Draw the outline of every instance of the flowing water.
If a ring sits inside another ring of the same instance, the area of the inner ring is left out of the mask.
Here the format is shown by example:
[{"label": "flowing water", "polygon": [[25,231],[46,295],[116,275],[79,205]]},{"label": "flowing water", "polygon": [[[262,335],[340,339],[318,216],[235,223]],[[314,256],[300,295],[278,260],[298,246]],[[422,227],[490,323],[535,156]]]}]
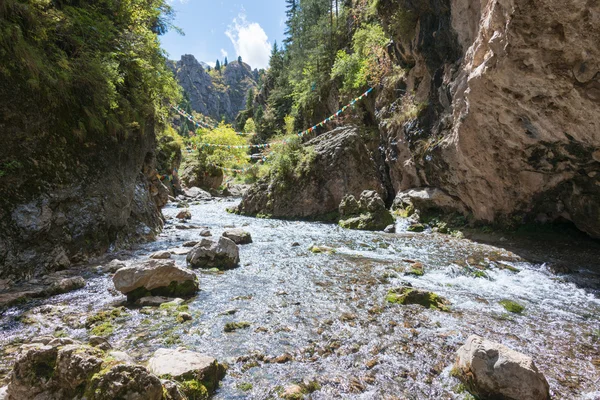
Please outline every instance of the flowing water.
[{"label": "flowing water", "polygon": [[[310,396],[314,399],[352,398],[361,399],[466,399],[449,373],[458,347],[472,334],[478,334],[532,356],[549,381],[554,399],[600,399],[600,298],[593,287],[600,277],[580,264],[577,276],[552,274],[545,264],[531,264],[503,249],[431,232],[391,234],[343,230],[335,225],[250,218],[226,213],[225,209],[236,203],[230,200],[190,206],[193,225],[209,228],[216,238],[226,227],[239,227],[251,232],[254,242],[240,247],[240,268],[219,273],[198,271],[202,291],[187,304],[194,320],[179,324],[172,309],[128,308],[125,314],[113,321],[114,330],[108,337],[114,348],[125,351],[143,364],[158,347],[184,347],[213,356],[230,367],[215,399],[275,398],[286,384],[317,381],[321,387]],[[114,291],[110,276],[95,273],[84,269],[87,285],[81,290],[5,310],[0,318],[1,373],[7,374],[19,344],[39,334],[67,335],[84,341],[90,334],[83,324],[88,315],[123,303],[124,297]],[[436,292],[453,303],[449,312],[385,303],[387,290],[406,284]],[[180,230],[173,217],[180,209],[171,204],[163,211],[169,222],[158,241],[144,245],[129,254],[129,261],[143,259],[156,250],[179,248],[186,241],[199,239],[199,229]],[[509,314],[498,302],[504,299],[516,300],[526,307],[522,314]],[[223,328],[227,322],[249,322],[251,327],[226,334]],[[422,262],[425,273],[421,276],[404,274],[414,261]],[[330,247],[335,251],[314,253],[308,249],[313,245]],[[268,360],[288,353],[288,362],[273,363]],[[174,256],[179,265],[185,266],[185,255]]]}]

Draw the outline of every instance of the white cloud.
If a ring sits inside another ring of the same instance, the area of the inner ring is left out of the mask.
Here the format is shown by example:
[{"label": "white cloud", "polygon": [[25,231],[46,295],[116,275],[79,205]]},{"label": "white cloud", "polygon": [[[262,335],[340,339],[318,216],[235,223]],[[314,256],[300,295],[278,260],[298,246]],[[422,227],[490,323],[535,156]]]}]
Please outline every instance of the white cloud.
[{"label": "white cloud", "polygon": [[254,68],[267,68],[271,50],[271,44],[268,40],[268,37],[262,27],[257,22],[247,22],[245,14],[241,13],[237,18],[235,18],[225,33],[229,38],[233,44],[237,55],[242,57],[243,61],[247,63]]},{"label": "white cloud", "polygon": [[222,49],[220,50],[221,52],[222,57],[226,57],[228,56],[228,52],[226,50]]}]

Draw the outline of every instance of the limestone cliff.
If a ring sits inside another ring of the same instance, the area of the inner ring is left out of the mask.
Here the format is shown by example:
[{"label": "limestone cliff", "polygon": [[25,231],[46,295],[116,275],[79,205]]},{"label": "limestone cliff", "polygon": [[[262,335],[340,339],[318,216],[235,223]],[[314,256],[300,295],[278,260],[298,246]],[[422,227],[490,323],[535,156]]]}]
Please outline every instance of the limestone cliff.
[{"label": "limestone cliff", "polygon": [[224,117],[227,122],[233,121],[240,111],[245,108],[246,95],[249,90],[257,88],[257,72],[252,70],[248,64],[232,61],[226,66],[221,67],[221,71],[212,70],[211,73],[207,72],[206,66],[197,61],[193,55],[183,55],[180,61],[169,63],[179,82],[188,95],[193,110],[219,121]]},{"label": "limestone cliff", "polygon": [[[431,0],[417,3],[403,0],[380,0],[379,13],[394,41],[389,50],[397,62],[406,68],[407,75],[393,87],[385,87],[380,93],[376,106],[382,134],[387,141],[387,158],[396,192],[418,186],[438,187],[462,202],[477,220],[501,222],[534,219],[539,221],[568,220],[593,236],[600,237],[600,72],[600,5],[599,1],[517,0],[476,1],[472,0]],[[402,109],[410,101],[419,113],[417,119],[402,119]],[[396,97],[397,90],[408,95]]]}]

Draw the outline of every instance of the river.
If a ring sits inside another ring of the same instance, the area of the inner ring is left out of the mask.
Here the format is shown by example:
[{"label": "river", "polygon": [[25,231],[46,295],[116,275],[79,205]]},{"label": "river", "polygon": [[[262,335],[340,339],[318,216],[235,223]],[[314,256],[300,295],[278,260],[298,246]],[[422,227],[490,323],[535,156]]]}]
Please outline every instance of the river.
[{"label": "river", "polygon": [[[467,394],[457,390],[458,381],[449,376],[456,350],[470,334],[478,334],[532,356],[549,382],[554,399],[600,399],[600,301],[597,290],[581,282],[599,282],[600,276],[583,265],[577,266],[577,277],[553,274],[544,263],[531,264],[505,249],[431,232],[413,233],[403,232],[401,223],[397,234],[345,230],[331,224],[250,218],[225,212],[236,203],[233,199],[191,205],[192,225],[209,228],[216,238],[227,227],[239,227],[251,232],[254,242],[240,247],[240,267],[221,273],[198,271],[201,292],[188,303],[192,321],[179,324],[170,310],[129,307],[114,323],[114,330],[108,337],[112,345],[144,363],[158,347],[182,347],[208,354],[231,366],[214,399],[276,398],[282,387],[299,381],[318,382],[320,388],[311,395],[313,399],[353,398],[360,399],[468,399]],[[100,274],[93,268],[83,268],[86,287],[73,292],[8,308],[0,316],[0,377],[5,379],[19,344],[44,333],[85,340],[90,334],[84,325],[86,317],[98,311],[122,304],[125,298],[113,289],[110,275]],[[199,239],[199,229],[178,230],[174,216],[180,210],[170,203],[163,211],[169,222],[158,240],[121,255],[131,260],[144,259],[153,251],[180,248],[185,241]],[[453,303],[449,312],[385,303],[387,290],[406,284],[436,292]],[[522,314],[508,313],[498,302],[507,298],[526,306]],[[227,322],[249,321],[251,327],[226,334],[223,329]],[[422,277],[403,273],[415,260],[425,265]],[[270,363],[264,360],[289,353],[288,362]],[[310,246],[328,246],[335,251],[313,253]],[[177,264],[185,265],[185,255],[176,255]]]}]

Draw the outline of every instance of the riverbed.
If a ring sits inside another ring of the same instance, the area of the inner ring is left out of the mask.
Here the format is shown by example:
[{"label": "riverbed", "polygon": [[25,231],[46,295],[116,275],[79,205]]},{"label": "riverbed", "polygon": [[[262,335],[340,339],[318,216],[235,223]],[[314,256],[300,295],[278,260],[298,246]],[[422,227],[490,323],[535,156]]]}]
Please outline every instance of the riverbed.
[{"label": "riverbed", "polygon": [[[179,324],[169,309],[129,307],[113,321],[114,329],[106,335],[114,348],[125,351],[142,364],[160,347],[182,347],[208,354],[230,366],[214,399],[276,398],[284,386],[305,381],[319,388],[309,396],[314,399],[468,399],[450,373],[456,350],[474,333],[531,356],[549,382],[554,399],[600,399],[600,302],[598,289],[600,276],[590,265],[571,266],[578,274],[556,274],[541,260],[533,264],[502,248],[434,232],[409,233],[399,221],[399,233],[349,231],[330,224],[249,218],[226,212],[237,201],[220,199],[190,206],[192,217],[185,230],[174,217],[180,210],[172,202],[162,211],[168,220],[165,229],[156,242],[141,245],[131,252],[115,254],[127,262],[145,259],[158,249],[184,253],[183,242],[199,239],[200,229],[208,228],[216,238],[228,227],[238,227],[252,233],[253,243],[240,246],[240,267],[223,272],[198,271],[201,292],[187,303],[193,320]],[[114,290],[110,274],[100,274],[92,265],[82,270],[88,284],[81,290],[8,308],[0,316],[0,377],[5,381],[19,345],[38,335],[48,334],[86,340],[91,332],[84,326],[87,317],[107,308],[123,305],[126,298]],[[451,301],[450,312],[385,303],[387,290],[407,284],[434,292]],[[499,302],[506,299],[516,301],[526,308],[521,314],[507,312]],[[248,328],[224,333],[226,322],[249,322]],[[423,265],[424,275],[407,274],[417,261]],[[185,254],[173,255],[178,265],[185,266]],[[314,245],[325,251],[314,252]]]}]

